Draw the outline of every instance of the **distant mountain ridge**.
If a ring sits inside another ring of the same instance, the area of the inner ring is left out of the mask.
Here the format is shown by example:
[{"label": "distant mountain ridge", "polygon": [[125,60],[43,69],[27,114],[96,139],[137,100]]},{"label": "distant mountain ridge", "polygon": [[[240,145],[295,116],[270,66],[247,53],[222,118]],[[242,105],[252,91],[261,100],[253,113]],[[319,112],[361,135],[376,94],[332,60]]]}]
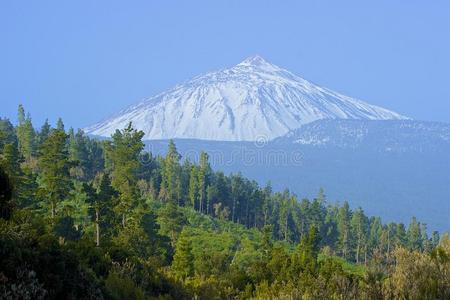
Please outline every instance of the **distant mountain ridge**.
[{"label": "distant mountain ridge", "polygon": [[370,148],[375,151],[409,152],[414,151],[418,152],[425,151],[441,151],[448,150],[450,146],[450,124],[435,122],[430,122],[407,120],[320,120],[302,126],[290,132],[284,136],[274,140],[275,143],[289,143],[301,145],[308,145],[320,147],[331,147],[356,149],[361,148]]},{"label": "distant mountain ridge", "polygon": [[267,62],[259,56],[253,56],[233,67],[199,76],[158,95],[145,99],[138,103],[129,107],[110,118],[86,128],[85,131],[89,134],[101,136],[109,136],[117,129],[123,128],[130,122],[145,133],[144,139],[159,139],[182,138],[231,141],[254,141],[263,138],[269,140],[279,137],[300,126],[321,119],[354,119],[373,120],[408,119],[397,113],[338,93],[316,85],[286,70]]}]

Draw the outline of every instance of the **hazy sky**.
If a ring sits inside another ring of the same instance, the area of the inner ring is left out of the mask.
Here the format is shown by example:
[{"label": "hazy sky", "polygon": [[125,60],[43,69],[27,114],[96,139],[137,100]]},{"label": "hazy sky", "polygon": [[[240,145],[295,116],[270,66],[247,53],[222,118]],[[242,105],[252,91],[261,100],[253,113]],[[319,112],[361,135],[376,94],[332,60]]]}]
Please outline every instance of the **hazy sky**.
[{"label": "hazy sky", "polygon": [[23,103],[38,127],[47,116],[53,124],[60,115],[68,126],[83,127],[106,117],[143,97],[151,96],[196,75],[236,64],[248,56],[256,54],[313,82],[418,119],[450,122],[450,1],[391,1],[327,1],[209,1],[41,1],[1,0],[0,6],[0,117],[8,117],[15,121],[17,105]]}]

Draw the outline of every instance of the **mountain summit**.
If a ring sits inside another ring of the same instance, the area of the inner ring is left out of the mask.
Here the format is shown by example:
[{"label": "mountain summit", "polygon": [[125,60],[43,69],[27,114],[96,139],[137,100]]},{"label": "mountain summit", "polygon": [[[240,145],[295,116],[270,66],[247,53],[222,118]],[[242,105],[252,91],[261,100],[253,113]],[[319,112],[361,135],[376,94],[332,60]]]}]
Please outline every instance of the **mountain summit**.
[{"label": "mountain summit", "polygon": [[138,103],[127,108],[110,118],[84,129],[87,133],[102,136],[109,136],[117,129],[124,128],[130,121],[137,128],[145,132],[145,139],[191,138],[196,139],[231,141],[253,141],[263,138],[269,140],[284,135],[289,131],[311,122],[322,119],[353,119],[372,120],[405,119],[407,118],[394,112],[338,93],[316,85],[290,72],[268,62],[259,56],[252,56],[233,67],[199,76],[158,95],[145,99]]}]

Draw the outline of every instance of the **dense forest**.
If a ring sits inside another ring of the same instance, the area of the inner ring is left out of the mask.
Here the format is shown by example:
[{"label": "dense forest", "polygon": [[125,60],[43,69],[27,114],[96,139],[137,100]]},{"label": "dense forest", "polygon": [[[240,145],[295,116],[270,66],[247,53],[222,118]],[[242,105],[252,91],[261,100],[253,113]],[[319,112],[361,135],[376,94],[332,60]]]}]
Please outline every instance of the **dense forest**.
[{"label": "dense forest", "polygon": [[383,223],[380,217],[365,215],[363,208],[351,208],[347,202],[340,204],[327,199],[322,189],[314,199],[301,199],[289,191],[273,191],[269,182],[263,187],[239,174],[225,174],[210,167],[207,153],[200,153],[197,161],[183,160],[172,141],[165,156],[156,156],[144,150],[143,133],[130,126],[116,131],[110,139],[102,141],[88,137],[80,130],[66,129],[61,118],[53,129],[47,121],[37,130],[23,108],[19,105],[17,125],[6,119],[0,120],[0,298],[11,299],[332,299],[450,299],[450,240],[447,234],[429,233],[425,225],[412,216],[410,224]]}]

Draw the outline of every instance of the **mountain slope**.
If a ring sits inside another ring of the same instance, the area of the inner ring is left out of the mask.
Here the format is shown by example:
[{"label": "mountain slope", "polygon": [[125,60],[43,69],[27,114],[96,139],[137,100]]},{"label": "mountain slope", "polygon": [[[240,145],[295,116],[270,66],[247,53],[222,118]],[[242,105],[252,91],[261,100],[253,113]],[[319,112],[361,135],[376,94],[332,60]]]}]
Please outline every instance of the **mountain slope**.
[{"label": "mountain slope", "polygon": [[340,94],[313,84],[285,70],[267,62],[258,55],[247,59],[231,68],[196,77],[167,91],[131,106],[108,119],[84,129],[87,133],[100,136],[109,136],[117,129],[124,128],[128,122],[133,122],[134,126],[144,131],[146,139],[190,138],[212,140],[237,141],[254,141],[260,139],[270,140],[310,122],[322,119],[360,119],[371,120],[406,119],[403,115]]},{"label": "mountain slope", "polygon": [[373,151],[384,152],[394,152],[398,153],[409,152],[445,152],[450,150],[450,124],[435,122],[429,122],[406,120],[386,120],[382,121],[362,120],[322,120],[304,125],[273,141],[274,143],[281,144],[306,145],[326,148],[357,149],[359,150],[367,148]]}]

